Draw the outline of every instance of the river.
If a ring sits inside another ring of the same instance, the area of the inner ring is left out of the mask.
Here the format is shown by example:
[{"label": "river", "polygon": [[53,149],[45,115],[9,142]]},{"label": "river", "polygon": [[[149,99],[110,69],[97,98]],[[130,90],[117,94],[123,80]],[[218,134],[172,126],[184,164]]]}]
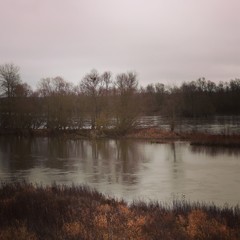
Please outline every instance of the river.
[{"label": "river", "polygon": [[173,199],[210,202],[220,205],[227,203],[231,205],[240,204],[240,149],[201,147],[192,146],[187,142],[176,142],[161,144],[152,144],[146,141],[130,140],[119,140],[107,139],[94,141],[86,140],[66,140],[59,138],[31,138],[9,137],[0,137],[0,180],[6,182],[11,182],[25,179],[30,182],[46,185],[54,182],[67,185],[78,184],[86,184],[106,194],[130,201],[135,200],[156,200],[170,203]]}]

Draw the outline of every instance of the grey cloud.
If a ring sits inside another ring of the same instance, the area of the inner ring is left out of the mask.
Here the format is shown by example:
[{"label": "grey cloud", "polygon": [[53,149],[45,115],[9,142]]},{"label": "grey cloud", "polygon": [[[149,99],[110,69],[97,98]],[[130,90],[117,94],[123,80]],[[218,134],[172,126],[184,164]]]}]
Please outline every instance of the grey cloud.
[{"label": "grey cloud", "polygon": [[85,73],[95,67],[99,71],[110,70],[115,73],[130,70],[137,71],[142,85],[157,81],[169,83],[187,80],[194,80],[199,77],[204,76],[214,81],[223,80],[239,77],[240,53],[239,43],[240,37],[240,16],[238,12],[240,5],[239,0],[199,0],[195,1],[189,0],[171,0],[167,1],[159,0],[121,0],[58,0],[44,1],[32,0],[2,0],[0,10],[0,26],[1,30],[0,47],[0,64],[11,61],[20,66],[23,79],[34,86],[41,77],[60,75],[77,84]]}]

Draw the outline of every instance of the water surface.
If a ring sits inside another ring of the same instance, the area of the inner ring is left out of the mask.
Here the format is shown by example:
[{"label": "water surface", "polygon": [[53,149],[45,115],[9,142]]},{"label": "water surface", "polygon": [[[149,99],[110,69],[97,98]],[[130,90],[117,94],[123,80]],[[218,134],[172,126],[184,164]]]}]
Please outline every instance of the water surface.
[{"label": "water surface", "polygon": [[[203,117],[191,118],[176,118],[174,122],[175,126],[175,131],[180,132],[203,132],[217,134],[226,134],[224,135],[233,134],[240,134],[240,116],[230,116],[232,115],[227,116],[223,115],[223,116],[214,115],[214,116]],[[157,128],[170,130],[170,124],[172,120],[168,118],[160,116],[141,116],[138,121],[139,125],[145,127],[157,127]]]},{"label": "water surface", "polygon": [[219,148],[190,146],[188,142],[180,142],[161,144],[152,144],[144,141],[128,140],[101,140],[97,141],[81,140],[66,140],[59,138],[32,138],[32,139],[13,137],[0,137],[0,179],[3,181],[15,181],[21,179],[26,179],[31,182],[44,184],[50,184],[54,182],[64,184],[87,184],[96,189],[109,195],[119,197],[129,201],[137,199],[148,200],[170,201],[175,198],[211,202],[221,205],[225,203],[234,204],[240,204],[240,149]]}]

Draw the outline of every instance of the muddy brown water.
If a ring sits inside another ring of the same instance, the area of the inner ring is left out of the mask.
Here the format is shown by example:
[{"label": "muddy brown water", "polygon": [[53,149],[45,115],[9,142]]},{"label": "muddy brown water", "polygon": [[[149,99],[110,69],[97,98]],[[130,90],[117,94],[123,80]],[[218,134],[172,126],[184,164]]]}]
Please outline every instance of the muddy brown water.
[{"label": "muddy brown water", "polygon": [[108,139],[95,141],[85,140],[66,140],[59,138],[38,138],[0,137],[0,181],[9,182],[25,179],[30,182],[46,185],[54,182],[69,185],[86,184],[106,194],[130,201],[135,200],[156,200],[170,203],[173,199],[210,202],[220,205],[227,203],[231,205],[240,204],[240,149],[231,149],[225,148],[192,146],[187,142],[176,142],[160,144],[152,144],[146,141],[130,140],[120,140]]}]

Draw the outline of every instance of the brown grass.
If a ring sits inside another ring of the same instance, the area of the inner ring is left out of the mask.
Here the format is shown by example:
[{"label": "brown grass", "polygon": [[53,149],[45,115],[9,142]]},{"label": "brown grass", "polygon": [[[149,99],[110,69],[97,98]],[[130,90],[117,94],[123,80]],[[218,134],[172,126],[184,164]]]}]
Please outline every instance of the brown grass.
[{"label": "brown grass", "polygon": [[197,203],[188,203],[184,201],[174,201],[172,207],[168,207],[156,202],[152,203],[136,202],[129,205],[126,202],[107,197],[96,191],[84,186],[74,186],[70,187],[54,185],[49,187],[43,187],[25,183],[16,183],[14,184],[3,184],[0,189],[0,239],[29,239],[33,240],[40,239],[105,239],[113,240],[122,239],[135,239],[140,240],[165,239],[163,240],[182,239],[227,239],[235,240],[240,239],[240,210],[238,206],[221,208],[212,205],[208,205]]},{"label": "brown grass", "polygon": [[136,129],[132,131],[132,132],[127,135],[128,138],[146,139],[150,139],[167,140],[173,140],[180,139],[180,137],[177,133],[165,130],[158,129],[156,128],[145,128],[141,129]]},{"label": "brown grass", "polygon": [[178,133],[160,129],[154,128],[146,128],[142,129],[136,129],[134,130],[125,137],[129,138],[138,139],[143,139],[148,140],[152,143],[164,143],[170,141],[181,140],[190,141],[191,145],[222,147],[240,148],[240,135],[234,135],[214,134],[197,132],[189,133],[182,133],[184,132]]}]

